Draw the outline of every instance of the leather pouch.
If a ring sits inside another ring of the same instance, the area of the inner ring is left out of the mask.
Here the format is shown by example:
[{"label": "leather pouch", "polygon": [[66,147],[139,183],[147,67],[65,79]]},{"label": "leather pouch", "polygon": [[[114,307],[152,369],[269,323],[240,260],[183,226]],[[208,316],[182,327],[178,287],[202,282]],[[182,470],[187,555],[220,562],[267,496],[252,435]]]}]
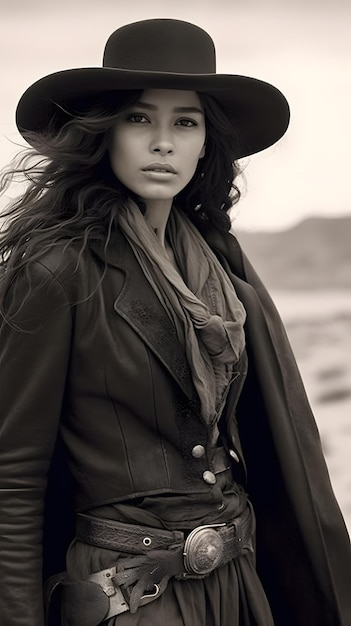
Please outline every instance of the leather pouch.
[{"label": "leather pouch", "polygon": [[92,626],[96,626],[101,623],[108,614],[110,605],[109,598],[98,584],[88,581],[80,582],[67,582],[63,584],[61,594],[61,622],[62,626]]},{"label": "leather pouch", "polygon": [[69,582],[64,573],[52,577],[46,582],[44,591],[46,622],[46,626],[86,626],[97,626],[102,622],[109,612],[110,602],[108,597],[99,585],[93,582],[87,581]]}]

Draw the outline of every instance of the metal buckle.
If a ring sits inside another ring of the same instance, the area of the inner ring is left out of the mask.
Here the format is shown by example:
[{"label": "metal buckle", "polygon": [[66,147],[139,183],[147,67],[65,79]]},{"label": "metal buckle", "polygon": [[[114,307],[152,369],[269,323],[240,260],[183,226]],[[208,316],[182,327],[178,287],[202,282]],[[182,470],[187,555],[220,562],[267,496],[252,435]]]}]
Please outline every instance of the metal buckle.
[{"label": "metal buckle", "polygon": [[91,574],[88,578],[88,580],[99,584],[105,594],[109,597],[110,603],[109,611],[104,620],[122,613],[129,610],[129,606],[120,588],[113,583],[113,577],[116,573],[116,566]]},{"label": "metal buckle", "polygon": [[184,557],[184,568],[188,574],[205,575],[214,570],[219,564],[223,554],[224,544],[222,538],[215,529],[227,525],[224,523],[220,524],[205,525],[197,527],[188,535],[185,542],[183,555]]},{"label": "metal buckle", "polygon": [[153,586],[153,591],[147,594],[144,594],[140,599],[139,606],[142,606],[150,602],[155,598],[156,598],[160,591],[160,589],[159,585],[155,584]]},{"label": "metal buckle", "polygon": [[[130,609],[129,604],[120,587],[113,582],[113,577],[116,573],[116,566],[91,574],[88,578],[88,580],[97,584],[101,587],[104,592],[109,598],[110,604],[108,613],[104,618],[104,620],[113,617],[129,610]],[[159,585],[155,584],[150,592],[143,595],[140,600],[139,605],[140,606],[147,604],[156,598],[160,591]]]}]

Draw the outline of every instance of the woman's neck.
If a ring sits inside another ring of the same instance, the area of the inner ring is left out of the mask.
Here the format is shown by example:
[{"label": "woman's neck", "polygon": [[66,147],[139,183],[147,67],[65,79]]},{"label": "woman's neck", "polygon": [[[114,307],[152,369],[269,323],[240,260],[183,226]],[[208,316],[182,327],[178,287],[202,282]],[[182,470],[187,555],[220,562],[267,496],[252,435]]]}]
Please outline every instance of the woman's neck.
[{"label": "woman's neck", "polygon": [[176,271],[180,274],[180,270],[177,264],[173,250],[166,236],[166,230],[167,224],[172,207],[172,204],[167,201],[161,201],[157,203],[148,204],[144,216],[145,218],[154,230],[170,262]]},{"label": "woman's neck", "polygon": [[146,203],[146,210],[144,216],[155,232],[162,246],[166,249],[166,236],[165,238],[166,228],[172,206],[172,202],[168,200],[161,200],[159,201],[154,201]]}]

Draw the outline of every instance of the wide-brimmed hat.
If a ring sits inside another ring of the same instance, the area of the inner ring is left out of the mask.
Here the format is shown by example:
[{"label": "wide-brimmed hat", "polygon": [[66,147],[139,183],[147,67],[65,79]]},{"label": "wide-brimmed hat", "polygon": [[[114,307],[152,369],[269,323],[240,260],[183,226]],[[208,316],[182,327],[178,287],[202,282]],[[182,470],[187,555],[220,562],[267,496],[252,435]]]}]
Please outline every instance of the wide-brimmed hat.
[{"label": "wide-brimmed hat", "polygon": [[[289,121],[289,106],[283,94],[271,84],[254,78],[240,75],[216,74],[216,54],[212,39],[203,29],[187,22],[171,19],[150,19],[123,26],[113,33],[106,43],[103,60],[103,67],[96,67],[69,69],[51,74],[39,80],[29,87],[22,96],[17,106],[16,121],[20,133],[25,136],[28,131],[41,132],[45,131],[53,117],[60,110],[96,98],[113,93],[118,97],[118,91],[150,88],[191,90],[211,95],[220,105],[235,128],[239,138],[240,150],[239,158],[262,150],[274,144],[286,131]],[[63,115],[56,118],[58,127],[67,118]]]}]

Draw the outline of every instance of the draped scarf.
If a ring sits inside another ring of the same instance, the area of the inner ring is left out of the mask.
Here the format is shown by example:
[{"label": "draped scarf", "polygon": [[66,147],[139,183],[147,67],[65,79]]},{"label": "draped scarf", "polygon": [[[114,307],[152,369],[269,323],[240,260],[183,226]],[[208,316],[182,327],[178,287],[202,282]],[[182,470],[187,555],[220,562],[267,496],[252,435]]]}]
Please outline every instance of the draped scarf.
[{"label": "draped scarf", "polygon": [[157,235],[134,201],[119,209],[118,218],[120,228],[131,246],[143,272],[175,326],[178,337],[185,351],[190,367],[195,388],[199,396],[202,417],[209,424],[219,418],[224,402],[235,364],[243,352],[245,341],[243,325],[246,317],[245,311],[235,292],[234,287],[211,249],[191,221],[182,211],[172,208],[167,225],[166,236],[173,251],[179,271],[175,269]]}]

